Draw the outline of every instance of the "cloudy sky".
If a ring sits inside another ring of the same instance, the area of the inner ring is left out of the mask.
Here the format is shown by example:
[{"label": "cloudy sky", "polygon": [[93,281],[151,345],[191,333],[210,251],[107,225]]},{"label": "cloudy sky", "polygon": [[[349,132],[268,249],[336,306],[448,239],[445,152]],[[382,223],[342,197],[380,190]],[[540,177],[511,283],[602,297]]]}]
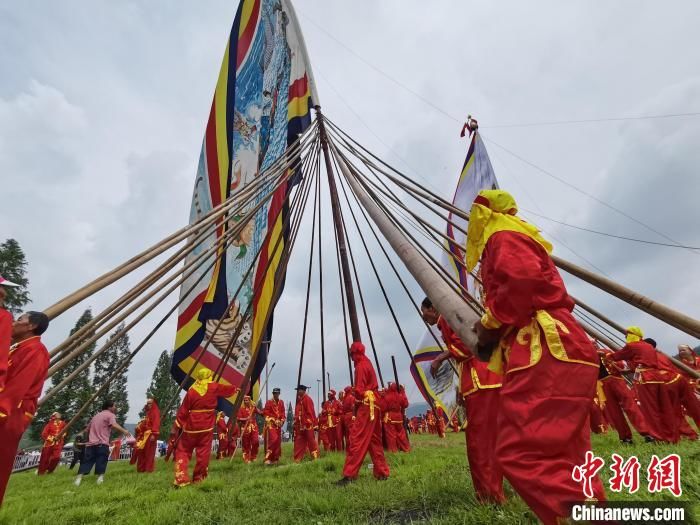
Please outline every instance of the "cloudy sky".
[{"label": "cloudy sky", "polygon": [[[464,156],[465,142],[458,137],[462,120],[469,113],[478,116],[501,186],[512,191],[525,210],[582,227],[659,242],[669,242],[661,233],[685,245],[700,246],[700,178],[695,174],[700,161],[700,116],[509,127],[505,125],[700,112],[700,38],[696,26],[700,9],[698,2],[592,4],[588,2],[440,2],[396,1],[317,2],[295,1],[325,114],[389,162],[450,197]],[[3,201],[0,211],[0,239],[17,238],[28,257],[33,308],[41,309],[187,223],[197,158],[224,47],[237,5],[236,1],[109,1],[0,2],[0,167]],[[641,244],[594,235],[536,218],[560,256],[597,271],[696,318],[700,316],[696,283],[700,278],[699,251]],[[278,363],[271,379],[289,400],[296,374],[304,296],[308,235],[303,234],[277,314],[271,361]],[[567,277],[571,292],[624,324],[640,324],[670,352],[681,342],[697,342],[622,303]],[[406,356],[365,262],[359,267],[385,376],[391,376],[389,355],[396,354],[403,379],[409,384]],[[138,410],[159,352],[172,347],[175,326],[172,319],[133,363],[128,381],[132,419]],[[347,381],[335,275],[329,270],[327,289],[327,353],[333,387]],[[125,290],[126,282],[97,295],[55,320],[45,339],[51,347],[61,341],[86,306],[98,311]],[[395,281],[386,281],[412,343],[423,331]],[[308,385],[320,377],[317,325],[313,322],[303,378]],[[141,338],[153,316],[131,335],[134,342]],[[354,239],[358,259],[361,245]]]}]

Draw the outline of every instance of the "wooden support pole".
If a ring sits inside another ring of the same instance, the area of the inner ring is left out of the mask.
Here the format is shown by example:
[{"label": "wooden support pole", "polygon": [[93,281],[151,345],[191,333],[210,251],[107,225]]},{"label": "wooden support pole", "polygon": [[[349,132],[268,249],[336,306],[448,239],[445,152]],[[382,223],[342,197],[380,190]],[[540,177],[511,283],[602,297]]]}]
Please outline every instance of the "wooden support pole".
[{"label": "wooden support pole", "polygon": [[397,387],[398,388],[400,384],[394,355],[391,355],[392,369],[393,367],[394,376]]},{"label": "wooden support pole", "polygon": [[377,206],[351,172],[341,154],[336,156],[338,164],[346,179],[351,186],[361,204],[408,270],[436,308],[455,331],[468,348],[477,348],[477,339],[472,325],[480,319],[467,305],[462,297],[453,290],[430,265],[415,247],[391,221],[387,215]]},{"label": "wooden support pole", "polygon": [[343,280],[353,341],[360,341],[361,339],[353,286],[348,261],[346,238],[343,230],[340,207],[336,184],[329,153],[328,142],[323,116],[321,112],[321,107],[318,105],[314,107],[319,125],[319,134],[327,173],[334,226],[336,232],[340,256]]},{"label": "wooden support pole", "polygon": [[653,300],[618,283],[562,259],[556,256],[552,256],[553,261],[561,269],[603,290],[637,308],[663,321],[696,338],[700,338],[700,321]]}]

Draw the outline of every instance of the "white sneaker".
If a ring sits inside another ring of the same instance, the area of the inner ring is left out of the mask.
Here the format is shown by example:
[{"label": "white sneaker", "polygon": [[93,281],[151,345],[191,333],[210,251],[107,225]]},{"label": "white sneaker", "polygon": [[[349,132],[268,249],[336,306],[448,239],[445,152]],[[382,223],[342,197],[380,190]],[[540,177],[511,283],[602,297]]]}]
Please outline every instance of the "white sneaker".
[{"label": "white sneaker", "polygon": [[99,475],[96,482],[99,485],[103,483],[104,482],[104,478],[103,475]]},{"label": "white sneaker", "polygon": [[76,487],[80,486],[82,478],[82,475],[78,475],[75,480],[74,483]]}]

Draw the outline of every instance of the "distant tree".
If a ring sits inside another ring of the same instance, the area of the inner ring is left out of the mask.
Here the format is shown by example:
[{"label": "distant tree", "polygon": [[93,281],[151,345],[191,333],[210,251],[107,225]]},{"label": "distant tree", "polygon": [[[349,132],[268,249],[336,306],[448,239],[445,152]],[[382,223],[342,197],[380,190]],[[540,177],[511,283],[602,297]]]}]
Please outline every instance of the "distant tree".
[{"label": "distant tree", "polygon": [[[165,350],[160,355],[155,367],[150,385],[146,392],[147,397],[155,398],[161,411],[161,426],[160,431],[161,439],[168,436],[179,405],[179,395],[181,391],[178,385],[172,377],[170,372],[172,359],[169,351]],[[175,401],[169,409],[166,405],[175,397]]]},{"label": "distant tree", "polygon": [[[66,420],[70,420],[94,393],[93,384],[91,380],[90,367],[88,367],[45,403],[40,408],[32,424],[31,435],[34,439],[39,439],[41,431],[53,412],[60,412]],[[72,359],[66,366],[55,373],[51,379],[51,386],[53,387],[59,384],[88,359],[95,350],[96,343],[91,343],[82,354]],[[72,335],[93,319],[91,309],[86,309],[69,334]],[[93,411],[86,410],[72,428],[72,433],[78,432],[85,427],[94,413]],[[73,348],[75,348],[94,335],[94,330],[89,330],[81,339],[75,342]]]},{"label": "distant tree", "polygon": [[[130,353],[130,343],[127,333],[114,340],[116,334],[124,328],[123,322],[109,337],[111,344],[110,348],[96,360],[94,366],[93,387],[95,391],[105,383],[120,366]],[[116,417],[119,424],[124,425],[129,409],[127,386],[127,380],[128,366],[114,378],[94,402],[93,413],[99,411],[104,401],[109,399],[115,402],[116,408]]]},{"label": "distant tree", "polygon": [[16,315],[20,314],[24,306],[30,302],[30,298],[28,290],[27,263],[24,253],[19,244],[15,239],[7,239],[4,243],[0,244],[0,276],[19,285],[18,287],[6,287],[7,295],[5,302],[5,308]]},{"label": "distant tree", "polygon": [[293,432],[294,418],[294,413],[291,402],[288,402],[288,407],[286,419],[287,430],[290,434]]}]

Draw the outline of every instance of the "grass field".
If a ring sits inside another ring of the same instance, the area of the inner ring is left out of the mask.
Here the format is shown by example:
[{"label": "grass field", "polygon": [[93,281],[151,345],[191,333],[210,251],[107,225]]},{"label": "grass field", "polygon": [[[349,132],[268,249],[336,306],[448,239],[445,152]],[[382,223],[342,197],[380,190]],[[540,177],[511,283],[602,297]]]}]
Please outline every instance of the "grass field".
[{"label": "grass field", "polygon": [[[260,457],[255,465],[243,465],[239,455],[233,460],[211,461],[209,477],[204,483],[180,489],[172,488],[172,464],[158,460],[156,473],[139,475],[124,462],[110,463],[104,485],[96,486],[94,476],[86,477],[78,489],[72,484],[74,473],[61,466],[53,475],[39,478],[30,472],[13,475],[0,516],[2,524],[86,524],[90,523],[141,524],[257,524],[300,523],[316,525],[342,523],[432,523],[436,524],[535,523],[534,518],[522,501],[506,486],[509,501],[502,507],[481,506],[476,503],[466,465],[463,434],[449,434],[443,441],[431,436],[412,436],[414,451],[410,454],[388,454],[392,475],[388,481],[376,482],[364,467],[359,481],[347,487],[337,488],[333,483],[341,477],[343,458],[342,454],[329,454],[317,461],[296,465],[290,462],[290,445],[285,445],[283,462],[278,467],[263,467]],[[700,444],[686,441],[675,447],[640,444],[624,447],[610,434],[594,437],[594,451],[609,464],[612,451],[627,457],[636,453],[642,465],[641,477],[642,487],[636,495],[608,493],[611,500],[676,500],[668,493],[649,495],[646,490],[646,467],[652,454],[664,456],[674,450],[682,456],[683,501],[693,502],[696,517],[700,508]],[[610,472],[606,466],[604,476],[606,483]]]}]

